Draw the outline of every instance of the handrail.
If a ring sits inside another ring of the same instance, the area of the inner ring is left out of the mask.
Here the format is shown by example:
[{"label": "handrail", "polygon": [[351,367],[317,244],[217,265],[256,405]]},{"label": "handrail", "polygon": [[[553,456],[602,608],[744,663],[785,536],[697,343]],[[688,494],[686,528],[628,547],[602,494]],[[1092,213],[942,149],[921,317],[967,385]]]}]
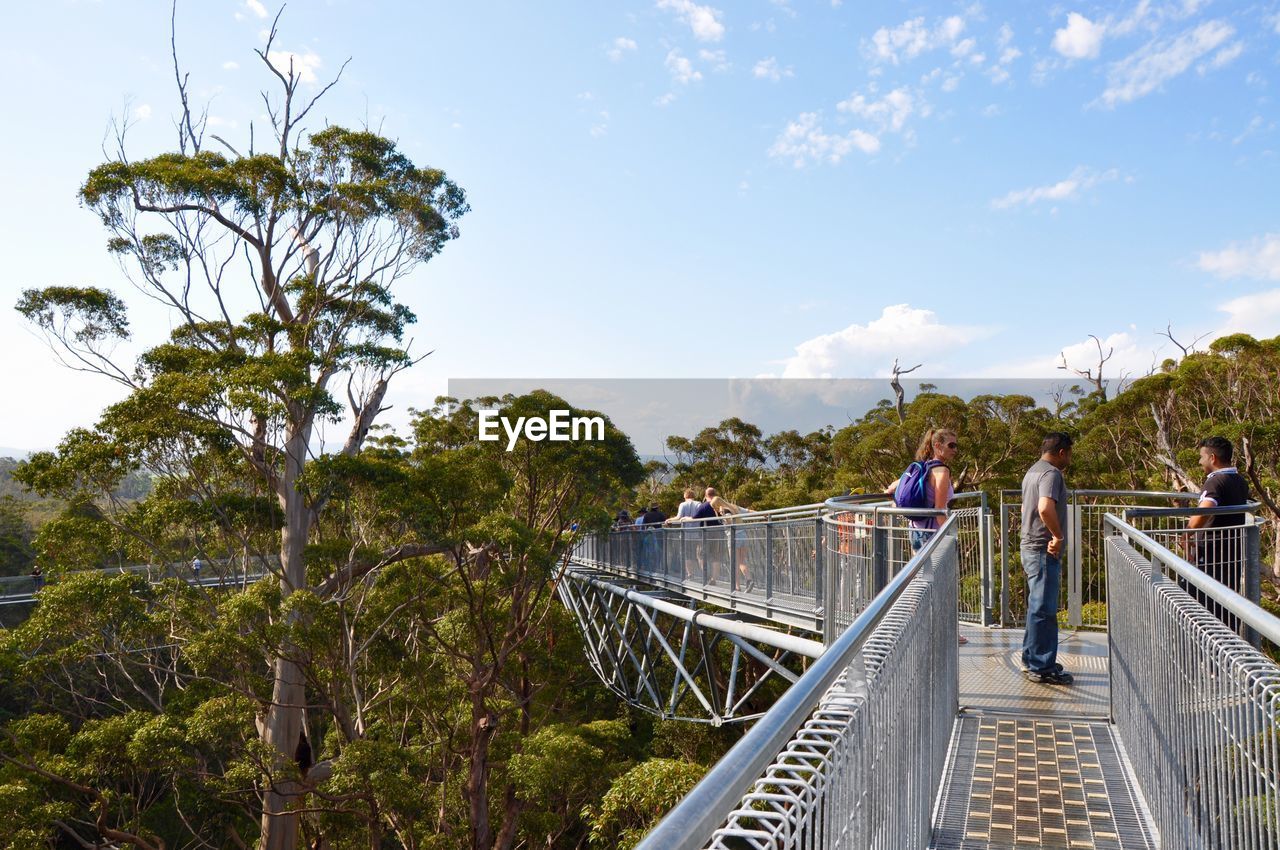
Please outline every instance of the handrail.
[{"label": "handrail", "polygon": [[952,516],[910,561],[869,604],[798,681],[785,691],[775,704],[637,846],[635,850],[691,850],[702,847],[705,841],[738,805],[743,796],[811,714],[823,696],[863,648],[875,629],[914,578],[918,576],[936,548],[952,529],[956,520]]},{"label": "handrail", "polygon": [[[1089,497],[1106,496],[1124,496],[1129,497],[1152,498],[1186,499],[1197,498],[1200,494],[1187,491],[1145,491],[1101,489],[1067,489],[1068,498],[1076,495]],[[999,493],[1001,497],[1008,495],[1021,495],[1021,489],[1001,489]]]},{"label": "handrail", "polygon": [[1139,543],[1148,552],[1159,560],[1161,565],[1171,570],[1204,593],[1225,609],[1240,618],[1241,622],[1276,644],[1280,644],[1280,619],[1200,570],[1144,533],[1118,517],[1107,513],[1103,521],[1119,535]]},{"label": "handrail", "polygon": [[1126,521],[1132,518],[1155,517],[1181,517],[1227,515],[1243,513],[1257,513],[1262,507],[1262,502],[1253,501],[1238,505],[1218,506],[1210,508],[1195,507],[1179,508],[1164,508],[1138,507],[1125,509],[1124,516]]}]

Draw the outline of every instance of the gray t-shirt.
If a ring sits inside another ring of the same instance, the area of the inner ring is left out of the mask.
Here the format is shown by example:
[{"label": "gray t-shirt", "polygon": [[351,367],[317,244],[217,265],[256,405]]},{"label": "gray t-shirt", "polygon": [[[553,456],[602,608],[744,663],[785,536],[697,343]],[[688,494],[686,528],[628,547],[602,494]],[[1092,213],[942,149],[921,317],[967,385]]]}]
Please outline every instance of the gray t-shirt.
[{"label": "gray t-shirt", "polygon": [[1021,546],[1037,549],[1046,549],[1052,536],[1039,514],[1038,506],[1040,497],[1047,497],[1055,500],[1059,525],[1065,538],[1067,534],[1067,490],[1062,472],[1042,458],[1030,467],[1022,482],[1022,503]]}]

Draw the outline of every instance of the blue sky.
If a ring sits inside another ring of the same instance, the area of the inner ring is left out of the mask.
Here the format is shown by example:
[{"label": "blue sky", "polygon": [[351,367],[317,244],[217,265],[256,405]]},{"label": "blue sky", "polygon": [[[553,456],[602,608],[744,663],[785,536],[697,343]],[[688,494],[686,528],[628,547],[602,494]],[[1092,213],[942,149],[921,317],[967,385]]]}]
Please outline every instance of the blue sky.
[{"label": "blue sky", "polygon": [[[883,374],[896,357],[923,363],[929,376],[1054,376],[1060,352],[1086,366],[1092,333],[1116,351],[1109,368],[1140,374],[1172,349],[1157,333],[1170,324],[1182,341],[1239,330],[1270,337],[1280,332],[1280,195],[1276,95],[1280,85],[1280,2],[948,3],[656,0],[612,3],[298,2],[285,8],[277,44],[323,85],[349,56],[352,62],[315,114],[346,126],[367,122],[395,139],[416,162],[443,168],[467,190],[474,210],[461,223],[462,237],[402,284],[401,296],[418,314],[415,349],[435,352],[392,388],[393,421],[463,377],[857,377]],[[135,347],[161,340],[169,317],[133,291],[103,249],[105,234],[74,196],[87,171],[100,162],[109,119],[128,115],[135,158],[173,148],[174,89],[165,2],[52,0],[8,8],[0,53],[11,120],[0,138],[1,231],[8,272],[0,283],[0,303],[12,304],[24,286],[91,283],[119,290],[134,310]],[[248,0],[179,3],[177,43],[196,98],[210,102],[211,130],[233,142],[267,130],[257,92],[271,81],[254,53],[277,8]],[[7,307],[0,314],[6,397],[42,400],[0,420],[0,446],[46,447],[75,424],[89,424],[115,391],[97,379],[65,371]]]}]

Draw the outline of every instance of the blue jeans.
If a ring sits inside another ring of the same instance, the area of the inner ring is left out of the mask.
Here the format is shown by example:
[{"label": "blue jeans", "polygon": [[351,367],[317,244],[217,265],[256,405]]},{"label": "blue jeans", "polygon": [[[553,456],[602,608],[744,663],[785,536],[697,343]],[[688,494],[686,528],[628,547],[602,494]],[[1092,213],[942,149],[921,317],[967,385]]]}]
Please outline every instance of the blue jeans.
[{"label": "blue jeans", "polygon": [[1046,550],[1021,548],[1022,565],[1028,582],[1028,605],[1022,659],[1023,668],[1036,673],[1050,673],[1062,670],[1062,666],[1057,663],[1058,635],[1057,613],[1059,602],[1061,563],[1059,558],[1048,554]]}]

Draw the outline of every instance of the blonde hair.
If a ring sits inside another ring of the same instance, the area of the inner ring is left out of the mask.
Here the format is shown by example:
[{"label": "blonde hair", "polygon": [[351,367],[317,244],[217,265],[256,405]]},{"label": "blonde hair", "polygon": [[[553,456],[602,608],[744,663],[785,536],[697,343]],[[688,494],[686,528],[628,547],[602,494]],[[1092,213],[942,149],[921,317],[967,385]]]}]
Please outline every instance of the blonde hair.
[{"label": "blonde hair", "polygon": [[946,441],[946,438],[955,439],[956,435],[955,430],[948,428],[930,428],[920,442],[915,455],[915,459],[922,462],[935,458],[935,446]]}]

